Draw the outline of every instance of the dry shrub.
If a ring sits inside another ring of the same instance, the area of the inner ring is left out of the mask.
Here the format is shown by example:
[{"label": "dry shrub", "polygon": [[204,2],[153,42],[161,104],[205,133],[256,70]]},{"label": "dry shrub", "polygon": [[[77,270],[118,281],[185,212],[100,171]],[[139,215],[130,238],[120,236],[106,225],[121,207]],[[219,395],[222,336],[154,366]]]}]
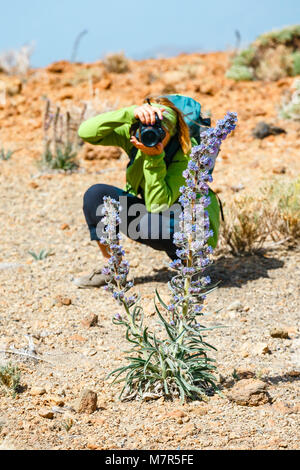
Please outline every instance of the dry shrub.
[{"label": "dry shrub", "polygon": [[73,107],[72,111],[68,110],[62,110],[60,106],[54,104],[47,98],[46,103],[43,120],[44,140],[44,149],[41,160],[37,163],[43,168],[49,168],[55,170],[71,170],[78,167],[78,163],[76,159],[77,154],[81,140],[78,135],[78,127],[84,119],[86,108],[86,103],[81,109]]},{"label": "dry shrub", "polygon": [[123,51],[122,51],[118,53],[113,53],[107,54],[103,62],[108,72],[119,73],[125,73],[129,71],[129,62],[125,55]]},{"label": "dry shrub", "polygon": [[30,67],[30,58],[34,50],[34,43],[22,46],[19,50],[10,50],[5,52],[0,55],[0,72],[2,72],[11,75],[18,75],[22,76],[26,75]]},{"label": "dry shrub", "polygon": [[[233,202],[228,205],[225,209],[225,219],[221,231],[221,244],[222,248],[228,249],[235,255],[251,254],[260,251],[270,235],[271,228],[270,225],[270,210],[263,198],[257,199],[252,196],[241,196],[235,198]],[[273,221],[274,212],[271,218]]]},{"label": "dry shrub", "polygon": [[282,106],[279,115],[282,118],[291,120],[300,121],[300,80],[298,79],[293,82],[293,93],[289,92],[288,96],[283,99]]},{"label": "dry shrub", "polygon": [[[286,243],[289,248],[299,244],[300,234],[300,179],[294,180],[283,180],[275,179],[262,187],[257,196],[240,196],[235,198],[232,203],[225,207],[225,221],[222,226],[220,240],[221,249],[228,249],[235,255],[252,254],[259,251],[263,248],[267,248],[274,245],[274,243]],[[273,242],[271,245],[267,242]]]},{"label": "dry shrub", "polygon": [[261,190],[264,195],[270,202],[271,206],[276,208],[276,218],[274,226],[272,228],[271,236],[274,241],[284,239],[292,246],[299,244],[300,234],[300,178],[293,180],[284,180],[274,179],[274,181],[267,185]]},{"label": "dry shrub", "polygon": [[20,388],[20,376],[21,376],[19,368],[10,363],[4,366],[0,366],[0,389],[4,389],[6,392],[10,392],[14,398],[15,398]]},{"label": "dry shrub", "polygon": [[259,79],[269,81],[275,81],[285,77],[292,74],[293,66],[293,57],[289,48],[282,44],[281,44],[274,48],[266,49],[262,55],[258,66],[256,69],[256,77]]},{"label": "dry shrub", "polygon": [[227,77],[235,80],[253,80],[258,79],[270,81],[277,80],[284,77],[297,75],[300,71],[300,58],[299,54],[300,42],[300,25],[296,25],[266,33],[260,36],[246,49],[234,54],[231,61],[231,66],[226,74]]}]

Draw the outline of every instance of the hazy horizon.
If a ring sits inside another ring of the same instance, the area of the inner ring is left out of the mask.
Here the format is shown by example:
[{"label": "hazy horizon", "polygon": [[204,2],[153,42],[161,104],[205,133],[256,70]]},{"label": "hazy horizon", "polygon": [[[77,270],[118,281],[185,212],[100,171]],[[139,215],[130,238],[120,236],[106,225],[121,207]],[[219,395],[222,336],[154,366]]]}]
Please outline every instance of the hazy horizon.
[{"label": "hazy horizon", "polygon": [[213,11],[210,3],[199,0],[185,0],[183,8],[180,0],[154,0],[144,5],[131,0],[127,1],[116,0],[112,3],[96,0],[87,0],[83,3],[75,0],[52,0],[51,4],[34,0],[16,0],[1,6],[2,24],[0,47],[0,54],[11,49],[19,49],[23,44],[35,42],[35,48],[31,61],[32,67],[41,67],[58,60],[70,60],[75,40],[79,33],[84,30],[88,31],[80,43],[76,60],[82,62],[91,62],[101,59],[106,53],[124,51],[127,56],[138,60],[151,57],[176,55],[181,52],[207,52],[227,49],[235,46],[236,41],[235,30],[239,31],[243,45],[249,44],[260,34],[269,30],[300,23],[300,2],[296,0],[286,0],[283,5],[282,0],[254,0],[246,4],[242,0],[213,1]]}]

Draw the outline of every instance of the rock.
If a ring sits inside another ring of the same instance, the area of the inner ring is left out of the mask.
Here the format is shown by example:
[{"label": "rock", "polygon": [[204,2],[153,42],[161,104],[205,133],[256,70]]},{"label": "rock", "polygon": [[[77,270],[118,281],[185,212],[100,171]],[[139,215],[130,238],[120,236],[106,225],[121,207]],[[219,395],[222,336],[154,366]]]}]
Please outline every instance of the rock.
[{"label": "rock", "polygon": [[32,181],[29,183],[29,185],[30,187],[34,189],[40,188],[39,187],[39,186],[36,182]]},{"label": "rock", "polygon": [[194,424],[195,423],[188,423],[181,429],[180,436],[182,437],[186,437],[191,435],[195,433],[196,428]]},{"label": "rock", "polygon": [[208,412],[208,407],[204,407],[203,405],[201,406],[200,406],[193,408],[193,415],[202,416],[206,415]]},{"label": "rock", "polygon": [[234,386],[227,394],[228,399],[240,405],[247,406],[258,406],[270,402],[270,397],[266,389],[266,384],[260,380],[250,379],[243,379],[238,381]]},{"label": "rock", "polygon": [[262,139],[271,135],[275,135],[284,133],[286,134],[285,130],[279,127],[274,126],[262,121],[258,123],[256,127],[252,130],[252,133],[255,138]]},{"label": "rock", "polygon": [[287,372],[286,376],[287,375],[291,377],[300,377],[300,371],[298,370],[294,370],[294,369],[288,372]]},{"label": "rock", "polygon": [[64,297],[60,295],[55,298],[55,299],[58,306],[64,306],[62,305],[68,306],[72,304],[72,300],[69,298]]},{"label": "rock", "polygon": [[272,405],[272,409],[282,414],[286,414],[285,415],[294,413],[296,411],[291,406],[286,403],[278,401],[277,401]]},{"label": "rock", "polygon": [[169,417],[176,418],[182,418],[186,416],[186,413],[181,410],[175,410],[170,412],[165,416]]},{"label": "rock", "polygon": [[35,396],[40,396],[45,394],[46,392],[45,388],[41,387],[32,387],[30,391],[30,395]]},{"label": "rock", "polygon": [[277,167],[275,168],[271,171],[275,174],[285,174],[287,169],[285,168],[287,167]]},{"label": "rock", "polygon": [[102,160],[104,159],[115,160],[119,159],[122,153],[122,151],[119,147],[115,147],[107,146],[101,148],[100,146],[94,146],[90,144],[85,144],[83,148],[80,153],[80,154],[84,160],[89,160],[87,161],[96,160]]},{"label": "rock", "polygon": [[252,349],[252,353],[256,355],[270,354],[271,352],[267,343],[261,342],[259,343],[257,343]]},{"label": "rock", "polygon": [[59,60],[61,61],[57,61],[51,64],[46,67],[46,70],[51,73],[58,74],[64,73],[69,70],[71,69],[71,65],[68,61],[64,60]]},{"label": "rock", "polygon": [[153,393],[149,392],[145,392],[144,394],[143,392],[142,400],[145,401],[157,400],[161,398],[162,397],[158,394]]},{"label": "rock", "polygon": [[65,403],[64,402],[61,397],[57,396],[51,396],[46,400],[49,402],[55,405],[60,407],[64,406]]},{"label": "rock", "polygon": [[65,223],[61,225],[61,230],[65,231],[63,230],[69,230],[70,228],[70,226],[66,223]]},{"label": "rock", "polygon": [[39,412],[39,416],[40,416],[47,419],[52,419],[54,418],[54,414],[53,411],[46,409],[41,409]]},{"label": "rock", "polygon": [[289,333],[286,329],[282,328],[276,328],[270,331],[270,336],[274,338],[289,339]]},{"label": "rock", "polygon": [[104,90],[111,88],[113,82],[111,78],[103,77],[99,82],[96,87]]},{"label": "rock", "polygon": [[237,375],[239,380],[246,379],[254,378],[255,376],[255,372],[251,370],[243,368],[239,368],[235,370],[236,374]]},{"label": "rock", "polygon": [[228,312],[229,311],[241,311],[243,308],[243,306],[241,302],[237,300],[233,302],[227,307]]},{"label": "rock", "polygon": [[97,394],[94,392],[88,389],[84,389],[75,404],[75,410],[79,413],[85,413],[90,414],[97,410]]},{"label": "rock", "polygon": [[92,327],[97,325],[98,323],[98,315],[94,314],[90,314],[81,321],[82,325],[85,327]]},{"label": "rock", "polygon": [[9,96],[14,96],[20,94],[22,91],[22,84],[21,80],[17,78],[12,78],[10,77],[5,80],[1,79],[0,84],[0,94],[5,93]]},{"label": "rock", "polygon": [[95,450],[99,449],[99,447],[96,443],[90,442],[88,443],[86,444],[88,445],[86,445],[89,450]]}]

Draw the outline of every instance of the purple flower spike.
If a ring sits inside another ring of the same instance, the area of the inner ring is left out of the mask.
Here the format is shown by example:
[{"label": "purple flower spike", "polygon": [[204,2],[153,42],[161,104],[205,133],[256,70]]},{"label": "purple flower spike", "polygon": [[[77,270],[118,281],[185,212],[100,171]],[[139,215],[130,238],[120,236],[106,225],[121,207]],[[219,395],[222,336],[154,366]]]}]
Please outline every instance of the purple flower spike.
[{"label": "purple flower spike", "polygon": [[[213,251],[212,247],[207,243],[214,234],[210,226],[210,221],[207,209],[211,203],[209,195],[209,184],[213,179],[211,173],[214,166],[214,160],[219,151],[222,141],[235,129],[237,121],[237,114],[229,111],[223,119],[218,121],[215,128],[210,128],[201,134],[201,144],[192,148],[187,168],[183,173],[186,183],[180,187],[180,194],[179,201],[183,208],[179,221],[180,230],[174,234],[174,243],[178,248],[176,252],[178,259],[171,263],[170,267],[178,271],[178,275],[171,281],[173,300],[180,297],[187,299],[185,305],[185,316],[189,315],[189,309],[195,314],[199,314],[202,309],[202,305],[195,305],[194,299],[198,296],[199,302],[203,302],[203,288],[211,283],[210,276],[201,277],[201,274],[211,262],[209,257]],[[192,279],[196,275],[200,276],[198,284]],[[167,309],[172,310],[173,303]]]}]

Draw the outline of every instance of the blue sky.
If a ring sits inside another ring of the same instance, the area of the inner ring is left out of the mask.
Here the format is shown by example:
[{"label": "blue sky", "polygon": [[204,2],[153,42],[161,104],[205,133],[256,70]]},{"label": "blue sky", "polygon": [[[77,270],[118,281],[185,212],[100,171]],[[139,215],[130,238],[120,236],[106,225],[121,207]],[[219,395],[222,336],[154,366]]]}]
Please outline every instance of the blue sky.
[{"label": "blue sky", "polygon": [[300,0],[292,0],[147,0],[82,0],[15,0],[7,1],[1,0],[1,11],[0,53],[6,50],[19,47],[26,43],[35,42],[35,51],[32,57],[32,66],[44,66],[51,62],[62,59],[70,60],[75,39],[80,31],[89,30],[80,43],[77,60],[82,61],[92,61],[102,58],[105,53],[123,50],[127,56],[138,59],[153,56],[162,51],[166,56],[182,52],[223,50],[235,44],[235,29],[240,31],[243,45],[251,42],[257,35],[274,28],[300,23]]}]

